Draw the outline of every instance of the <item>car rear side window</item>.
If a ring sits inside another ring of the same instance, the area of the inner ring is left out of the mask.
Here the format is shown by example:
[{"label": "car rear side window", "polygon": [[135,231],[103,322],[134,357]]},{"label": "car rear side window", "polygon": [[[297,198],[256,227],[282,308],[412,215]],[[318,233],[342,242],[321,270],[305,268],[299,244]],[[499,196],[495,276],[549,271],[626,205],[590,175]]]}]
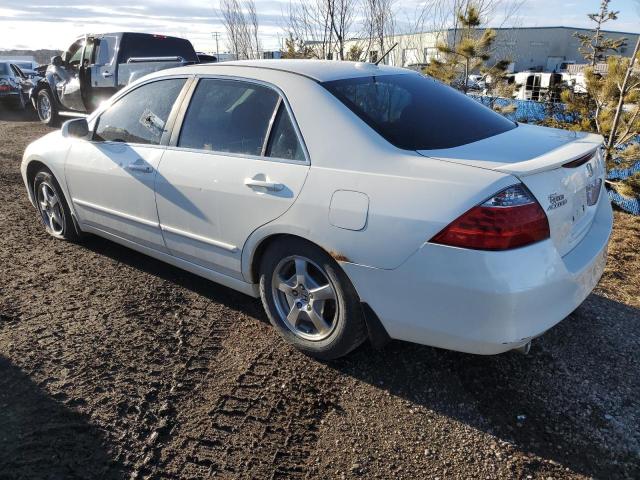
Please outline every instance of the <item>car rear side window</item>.
[{"label": "car rear side window", "polygon": [[274,90],[254,83],[232,80],[210,79],[201,79],[197,85],[184,119],[178,143],[178,147],[260,156],[262,152],[265,138],[268,133],[269,124],[279,99],[278,95]]},{"label": "car rear side window", "polygon": [[295,130],[290,116],[283,102],[281,102],[273,124],[265,155],[269,157],[291,160],[304,161],[305,155]]},{"label": "car rear side window", "polygon": [[450,148],[466,144],[496,135],[514,128],[518,125],[463,94],[431,78],[415,73],[406,74],[386,75],[339,80],[322,83],[328,90],[365,122],[388,141],[399,148],[409,150],[424,150]]},{"label": "car rear side window", "polygon": [[186,80],[182,79],[165,79],[143,85],[128,93],[117,101],[99,117],[93,136],[94,141],[107,141],[157,145],[161,140],[171,110]]}]

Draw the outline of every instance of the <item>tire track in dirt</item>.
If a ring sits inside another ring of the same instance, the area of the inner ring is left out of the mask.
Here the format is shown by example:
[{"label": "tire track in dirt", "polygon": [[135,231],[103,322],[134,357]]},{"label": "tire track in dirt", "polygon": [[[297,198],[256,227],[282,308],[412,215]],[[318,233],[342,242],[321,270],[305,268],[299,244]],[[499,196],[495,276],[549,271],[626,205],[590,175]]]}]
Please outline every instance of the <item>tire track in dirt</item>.
[{"label": "tire track in dirt", "polygon": [[176,347],[175,356],[180,357],[185,357],[186,361],[177,365],[171,377],[167,398],[161,403],[158,411],[159,415],[146,440],[139,461],[133,470],[131,478],[138,478],[143,475],[156,475],[157,461],[163,444],[176,424],[176,404],[182,396],[198,389],[201,383],[205,381],[208,375],[209,369],[221,348],[220,340],[227,331],[230,321],[227,317],[220,319],[212,316],[207,318],[208,311],[213,302],[208,302],[199,315],[191,320],[197,323],[207,321],[202,333],[197,335],[192,339],[193,334],[186,317],[181,317],[175,335]]},{"label": "tire track in dirt", "polygon": [[[330,411],[339,409],[340,383],[334,371],[322,364],[311,364],[307,358],[289,348],[278,338],[270,336],[262,339],[263,347],[253,349],[253,355],[235,360],[239,364],[232,374],[218,378],[210,373],[202,384],[204,388],[198,395],[190,400],[191,406],[182,405],[180,410],[191,412],[191,418],[186,419],[168,447],[162,469],[165,478],[197,479],[216,475],[225,478],[306,478],[307,464],[317,442],[319,425]],[[227,364],[234,361],[235,351],[230,351],[224,360]]]}]

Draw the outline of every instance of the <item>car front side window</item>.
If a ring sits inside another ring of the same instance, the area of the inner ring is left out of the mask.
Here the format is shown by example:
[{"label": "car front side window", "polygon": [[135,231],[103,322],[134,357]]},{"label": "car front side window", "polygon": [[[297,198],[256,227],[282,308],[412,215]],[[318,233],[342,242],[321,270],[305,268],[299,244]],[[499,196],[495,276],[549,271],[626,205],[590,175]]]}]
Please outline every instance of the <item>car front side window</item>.
[{"label": "car front side window", "polygon": [[159,144],[165,130],[165,126],[173,106],[186,81],[184,78],[176,78],[160,80],[140,86],[119,99],[98,118],[93,137],[93,141],[105,141],[155,145]]}]

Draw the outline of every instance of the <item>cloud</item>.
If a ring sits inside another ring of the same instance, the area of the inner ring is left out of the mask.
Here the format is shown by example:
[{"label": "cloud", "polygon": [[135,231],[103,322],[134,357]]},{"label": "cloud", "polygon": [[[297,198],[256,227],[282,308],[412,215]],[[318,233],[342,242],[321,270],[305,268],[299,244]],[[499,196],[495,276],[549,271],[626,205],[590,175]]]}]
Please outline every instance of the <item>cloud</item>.
[{"label": "cloud", "polygon": [[[111,31],[141,31],[180,36],[190,39],[198,51],[215,51],[214,31],[221,34],[219,45],[221,51],[226,49],[224,29],[218,7],[218,0],[139,0],[133,5],[130,0],[111,0],[101,3],[89,3],[85,0],[2,0],[0,11],[0,48],[15,48],[19,45],[31,48],[65,48],[78,36],[85,33],[101,33]],[[516,24],[524,26],[561,25],[581,27],[589,26],[586,14],[592,11],[596,2],[560,2],[556,0],[528,0],[519,11],[520,21]],[[277,49],[284,34],[282,13],[287,7],[289,0],[256,0],[262,43],[264,49]],[[607,27],[615,30],[638,31],[639,19],[632,0],[620,0],[616,7],[621,9],[620,20],[608,23]],[[397,0],[396,5],[398,30],[407,29],[411,19],[422,4],[424,0]],[[501,20],[496,16],[492,22],[494,26],[499,26]],[[508,3],[517,0],[504,0]]]}]

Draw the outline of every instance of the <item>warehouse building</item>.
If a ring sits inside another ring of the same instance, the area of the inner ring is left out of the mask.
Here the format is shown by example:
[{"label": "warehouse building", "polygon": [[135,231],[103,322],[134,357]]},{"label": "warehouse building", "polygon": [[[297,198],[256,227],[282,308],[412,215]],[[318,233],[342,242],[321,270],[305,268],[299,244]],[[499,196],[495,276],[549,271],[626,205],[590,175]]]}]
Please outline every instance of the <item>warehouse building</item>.
[{"label": "warehouse building", "polygon": [[[492,59],[511,59],[513,71],[533,70],[550,72],[559,70],[561,63],[584,63],[584,59],[579,50],[580,41],[574,36],[574,32],[589,33],[590,29],[560,26],[545,27],[495,28],[496,34],[492,55]],[[383,63],[398,66],[406,66],[426,64],[433,58],[438,58],[439,53],[436,47],[441,41],[452,45],[454,37],[460,33],[452,28],[438,31],[399,35],[387,39],[387,44],[390,48],[396,41],[399,45],[385,58]],[[368,39],[351,39],[346,46],[347,53],[353,45],[363,52],[363,60],[374,62],[378,60],[383,53],[376,50]],[[627,38],[627,46],[621,48],[619,54],[630,57],[638,37],[638,33],[603,31],[606,37],[614,39]]]}]

